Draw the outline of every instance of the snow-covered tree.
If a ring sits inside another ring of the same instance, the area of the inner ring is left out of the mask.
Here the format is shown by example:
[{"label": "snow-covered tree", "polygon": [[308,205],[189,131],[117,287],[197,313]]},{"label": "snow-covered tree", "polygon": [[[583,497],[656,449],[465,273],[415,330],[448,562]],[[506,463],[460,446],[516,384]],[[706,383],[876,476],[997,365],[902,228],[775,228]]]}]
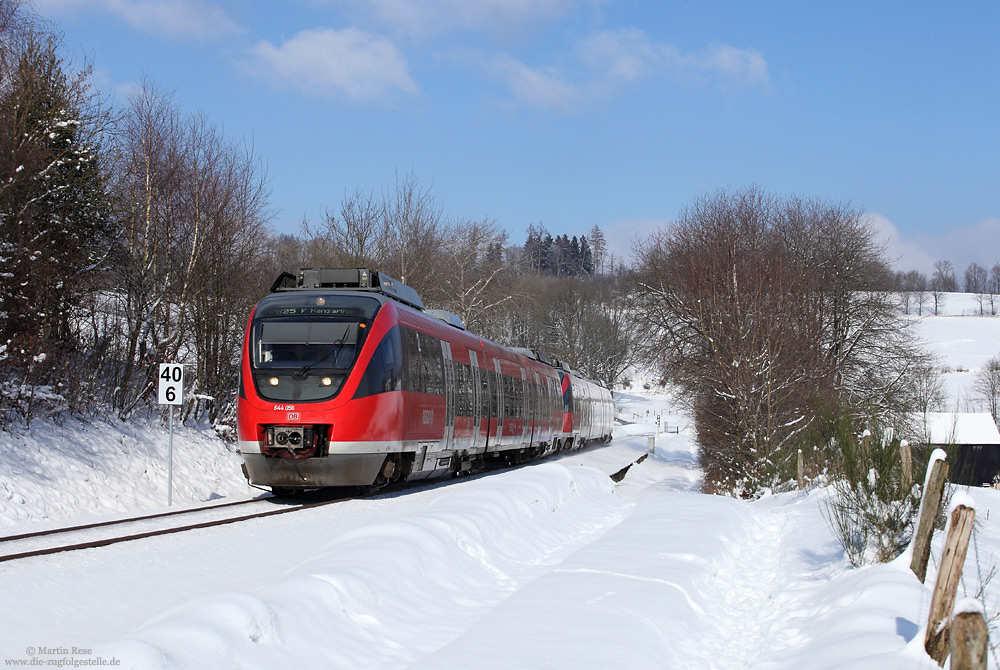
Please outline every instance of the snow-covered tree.
[{"label": "snow-covered tree", "polygon": [[[4,35],[6,55],[0,61],[5,68],[0,74],[0,258],[3,270],[0,274],[0,328],[13,364],[46,361],[46,367],[61,364],[60,353],[75,349],[78,343],[72,317],[75,307],[90,288],[90,278],[107,257],[113,228],[98,136],[100,113],[87,92],[88,69],[73,73],[58,54],[59,41],[53,36],[30,29],[20,37]],[[10,53],[11,44],[19,47],[18,53]]]}]

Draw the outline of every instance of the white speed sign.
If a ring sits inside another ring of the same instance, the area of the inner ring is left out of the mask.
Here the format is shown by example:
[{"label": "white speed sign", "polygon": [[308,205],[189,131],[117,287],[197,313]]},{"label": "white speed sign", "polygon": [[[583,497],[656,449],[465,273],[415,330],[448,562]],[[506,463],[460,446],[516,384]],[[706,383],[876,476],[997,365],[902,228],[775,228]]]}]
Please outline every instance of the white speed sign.
[{"label": "white speed sign", "polygon": [[183,378],[184,376],[182,364],[162,363],[159,366],[159,373],[158,400],[159,404],[177,405],[181,405],[183,401]]}]

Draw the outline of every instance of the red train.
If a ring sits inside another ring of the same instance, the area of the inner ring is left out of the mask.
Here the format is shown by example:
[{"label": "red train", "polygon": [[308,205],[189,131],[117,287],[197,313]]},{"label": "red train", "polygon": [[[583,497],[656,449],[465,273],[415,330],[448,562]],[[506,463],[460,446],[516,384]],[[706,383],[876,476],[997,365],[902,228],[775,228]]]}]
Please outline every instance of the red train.
[{"label": "red train", "polygon": [[389,483],[477,471],[492,461],[510,464],[596,441],[609,441],[613,424],[612,393],[533,352],[505,348],[467,332],[457,316],[425,308],[415,290],[379,272],[362,269],[302,269],[297,276],[285,272],[250,314],[243,347],[237,417],[240,450],[249,482],[283,492],[306,488],[342,486],[376,488]]}]

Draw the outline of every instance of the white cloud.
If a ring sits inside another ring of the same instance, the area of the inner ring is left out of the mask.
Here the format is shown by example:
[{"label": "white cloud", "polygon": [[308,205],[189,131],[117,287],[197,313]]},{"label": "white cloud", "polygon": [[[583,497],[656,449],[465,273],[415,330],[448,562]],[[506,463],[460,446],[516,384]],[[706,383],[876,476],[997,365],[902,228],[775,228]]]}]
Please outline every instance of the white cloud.
[{"label": "white cloud", "polygon": [[645,76],[658,73],[685,79],[699,76],[717,80],[722,83],[749,86],[769,86],[769,78],[766,60],[759,51],[724,45],[714,45],[700,53],[684,53],[675,46],[653,41],[642,31],[637,29],[621,29],[597,32],[581,42],[579,50],[583,62],[590,67],[602,71],[610,80],[629,82]]},{"label": "white cloud", "polygon": [[367,8],[372,14],[376,21],[414,37],[425,38],[456,30],[483,30],[505,36],[512,36],[522,33],[534,24],[550,21],[563,15],[571,9],[574,2],[569,0],[354,0],[354,4]]},{"label": "white cloud", "polygon": [[490,75],[499,80],[508,88],[518,101],[532,106],[546,109],[567,110],[583,99],[584,93],[576,87],[562,80],[561,74],[554,70],[534,69],[509,56],[502,55],[489,59],[486,69]]},{"label": "white cloud", "polygon": [[634,29],[623,29],[614,31],[604,31],[593,34],[581,42],[578,50],[584,63],[590,67],[602,71],[605,76],[618,81],[629,82],[647,75],[656,69],[658,61],[662,60],[664,48],[651,42],[642,30]]},{"label": "white cloud", "polygon": [[113,14],[134,28],[153,34],[161,34],[172,38],[207,39],[227,34],[242,32],[242,28],[230,19],[222,8],[217,5],[199,0],[35,0],[35,5],[42,14],[49,15],[77,11],[101,10]]},{"label": "white cloud", "polygon": [[686,54],[673,46],[653,41],[639,29],[621,29],[594,33],[579,43],[576,52],[581,67],[573,77],[566,68],[532,67],[508,55],[487,56],[465,52],[452,54],[453,59],[466,61],[483,68],[489,75],[503,83],[520,102],[540,108],[566,110],[578,105],[607,97],[629,84],[656,75],[666,76],[685,83],[694,80],[713,81],[724,86],[768,87],[769,81],[766,58],[755,49],[743,49],[725,45],[715,45],[698,54]]},{"label": "white cloud", "polygon": [[714,45],[704,54],[695,58],[695,62],[704,70],[721,77],[732,83],[749,86],[769,86],[769,79],[766,61],[761,53],[754,49],[742,49],[725,45]]},{"label": "white cloud", "polygon": [[638,219],[621,219],[613,221],[610,225],[602,227],[607,243],[608,252],[613,253],[616,259],[623,262],[627,265],[632,263],[635,259],[635,251],[637,246],[645,241],[655,233],[669,227],[670,221],[646,217]]},{"label": "white cloud", "polygon": [[988,269],[1000,261],[1000,218],[989,218],[964,226],[951,228],[942,232],[907,234],[902,233],[892,221],[880,214],[869,214],[869,218],[887,242],[887,254],[897,270],[915,270],[931,275],[935,261],[946,260],[952,262],[960,281],[966,267],[974,261]]},{"label": "white cloud", "polygon": [[915,269],[928,274],[933,270],[933,265],[936,259],[925,252],[919,244],[909,239],[905,239],[895,224],[886,217],[876,213],[868,213],[867,218],[875,229],[879,238],[886,246],[886,254],[895,269],[906,271]]},{"label": "white cloud", "polygon": [[341,30],[325,29],[311,29],[302,31],[278,47],[266,41],[259,41],[251,50],[255,67],[280,85],[293,87],[316,97],[344,97],[356,103],[382,99],[395,89],[415,95],[418,90],[408,71],[406,60],[391,41],[355,28]]}]

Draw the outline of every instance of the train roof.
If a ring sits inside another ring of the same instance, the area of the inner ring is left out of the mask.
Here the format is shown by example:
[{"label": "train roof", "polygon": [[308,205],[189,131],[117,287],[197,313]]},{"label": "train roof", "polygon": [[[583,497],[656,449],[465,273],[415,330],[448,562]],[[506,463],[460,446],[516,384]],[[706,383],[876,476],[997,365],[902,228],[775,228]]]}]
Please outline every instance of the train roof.
[{"label": "train roof", "polygon": [[283,292],[316,290],[320,289],[333,290],[375,292],[424,312],[424,305],[416,290],[382,272],[361,268],[302,268],[295,274],[284,272],[272,283],[271,292]]},{"label": "train roof", "polygon": [[[271,286],[271,293],[326,290],[338,290],[348,292],[367,292],[376,293],[406,305],[465,332],[465,325],[459,316],[444,310],[426,309],[416,290],[400,281],[382,272],[365,268],[300,268],[296,274],[282,272]],[[513,347],[509,349],[554,368],[568,372],[580,379],[585,379],[578,371],[570,369],[569,365],[538,350],[518,347]],[[600,382],[588,381],[603,386]]]}]

